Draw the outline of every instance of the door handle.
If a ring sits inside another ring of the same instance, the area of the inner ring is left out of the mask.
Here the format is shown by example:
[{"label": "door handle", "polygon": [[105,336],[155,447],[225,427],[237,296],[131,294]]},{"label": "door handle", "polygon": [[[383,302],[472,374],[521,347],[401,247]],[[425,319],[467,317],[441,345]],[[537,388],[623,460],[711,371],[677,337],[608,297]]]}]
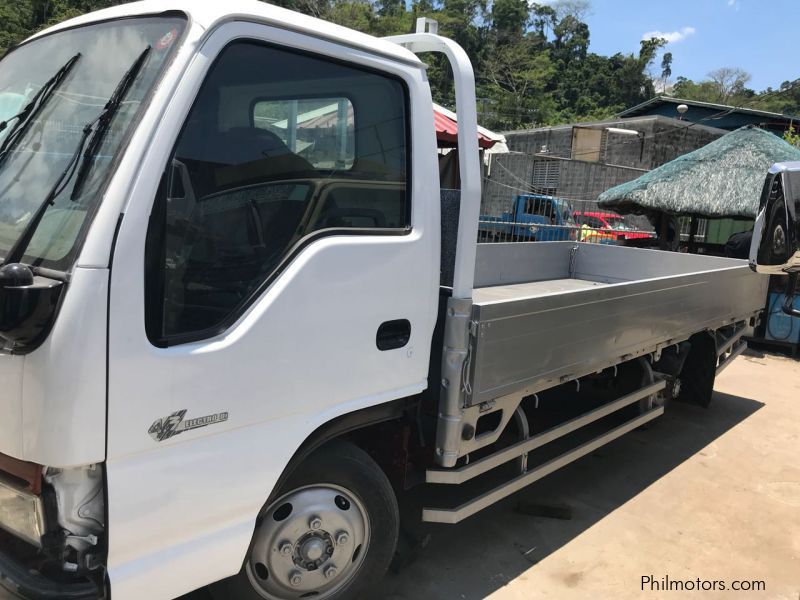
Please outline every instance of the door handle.
[{"label": "door handle", "polygon": [[394,349],[401,348],[407,344],[410,338],[411,332],[411,323],[406,319],[398,319],[384,322],[379,326],[376,336],[376,345],[379,350],[384,351]]}]

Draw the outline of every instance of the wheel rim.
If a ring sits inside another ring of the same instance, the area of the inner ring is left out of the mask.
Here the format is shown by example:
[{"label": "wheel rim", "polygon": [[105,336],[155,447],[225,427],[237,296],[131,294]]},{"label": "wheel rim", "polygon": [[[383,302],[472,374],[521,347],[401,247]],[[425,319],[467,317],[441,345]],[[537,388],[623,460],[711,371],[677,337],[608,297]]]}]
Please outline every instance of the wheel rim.
[{"label": "wheel rim", "polygon": [[282,496],[268,507],[258,528],[246,567],[247,575],[253,587],[264,599],[277,600],[312,597],[318,600],[329,598],[350,582],[363,563],[370,538],[369,520],[363,504],[353,493],[339,486],[326,484],[299,488]]}]

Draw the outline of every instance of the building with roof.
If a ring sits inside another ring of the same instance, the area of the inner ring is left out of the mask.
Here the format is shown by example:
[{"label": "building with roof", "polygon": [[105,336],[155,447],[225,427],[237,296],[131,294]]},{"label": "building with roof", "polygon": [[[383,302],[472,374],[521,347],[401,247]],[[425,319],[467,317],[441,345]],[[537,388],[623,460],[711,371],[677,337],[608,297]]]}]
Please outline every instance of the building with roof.
[{"label": "building with roof", "polygon": [[728,131],[702,124],[695,124],[659,115],[642,116],[504,132],[509,154],[492,154],[484,183],[482,203],[484,214],[500,214],[507,209],[516,194],[532,192],[557,196],[572,201],[577,210],[596,210],[595,200],[600,193],[621,183],[635,179],[644,173],[721,137]]},{"label": "building with roof", "polygon": [[[493,155],[488,166],[483,188],[483,214],[499,214],[508,209],[515,195],[530,192],[547,194],[570,200],[577,210],[597,210],[596,200],[601,193],[613,187],[636,179],[645,173],[718,139],[729,132],[747,125],[754,125],[780,136],[792,125],[798,126],[800,117],[747,108],[659,96],[621,112],[616,118],[603,121],[552,126],[504,133],[510,153]],[[701,220],[699,232],[707,241],[724,242],[732,232],[749,227],[748,223],[720,219],[709,221]],[[682,104],[687,106],[683,113],[676,109]]]},{"label": "building with roof", "polygon": [[[743,107],[736,107],[727,105],[676,98],[661,95],[625,110],[616,116],[623,118],[650,116],[658,116],[669,117],[731,131],[746,125],[754,125],[781,136],[792,124],[796,125],[800,120],[800,116],[789,115]],[[679,105],[685,105],[688,109],[682,114],[677,111]]]}]

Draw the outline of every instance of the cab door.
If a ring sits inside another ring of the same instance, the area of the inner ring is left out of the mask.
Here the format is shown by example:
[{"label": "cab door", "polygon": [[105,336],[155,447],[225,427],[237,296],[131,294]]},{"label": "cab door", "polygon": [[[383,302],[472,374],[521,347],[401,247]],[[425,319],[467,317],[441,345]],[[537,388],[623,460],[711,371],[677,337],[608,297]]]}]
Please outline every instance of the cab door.
[{"label": "cab door", "polygon": [[290,457],[313,430],[341,414],[424,390],[438,291],[439,247],[437,170],[429,91],[422,68],[293,32],[248,23],[229,23],[211,34],[191,64],[151,143],[119,230],[110,282],[108,437],[109,569],[114,598],[171,597],[239,571],[257,515]]}]

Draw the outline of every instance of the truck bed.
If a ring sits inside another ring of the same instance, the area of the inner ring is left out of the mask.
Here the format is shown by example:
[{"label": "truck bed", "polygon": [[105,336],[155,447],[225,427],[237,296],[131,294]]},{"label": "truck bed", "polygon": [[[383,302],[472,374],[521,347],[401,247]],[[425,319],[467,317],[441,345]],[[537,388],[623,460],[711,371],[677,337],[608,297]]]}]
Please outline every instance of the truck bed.
[{"label": "truck bed", "polygon": [[473,300],[480,304],[496,301],[502,301],[513,300],[524,297],[539,296],[554,293],[566,292],[606,285],[604,282],[588,281],[577,279],[563,278],[565,279],[557,279],[478,288],[474,291]]},{"label": "truck bed", "polygon": [[478,244],[472,318],[474,325],[468,372],[472,393],[468,397],[468,406],[520,391],[530,394],[578,378],[684,340],[697,332],[747,320],[763,308],[767,279],[750,271],[746,261],[595,244],[564,242]]}]

